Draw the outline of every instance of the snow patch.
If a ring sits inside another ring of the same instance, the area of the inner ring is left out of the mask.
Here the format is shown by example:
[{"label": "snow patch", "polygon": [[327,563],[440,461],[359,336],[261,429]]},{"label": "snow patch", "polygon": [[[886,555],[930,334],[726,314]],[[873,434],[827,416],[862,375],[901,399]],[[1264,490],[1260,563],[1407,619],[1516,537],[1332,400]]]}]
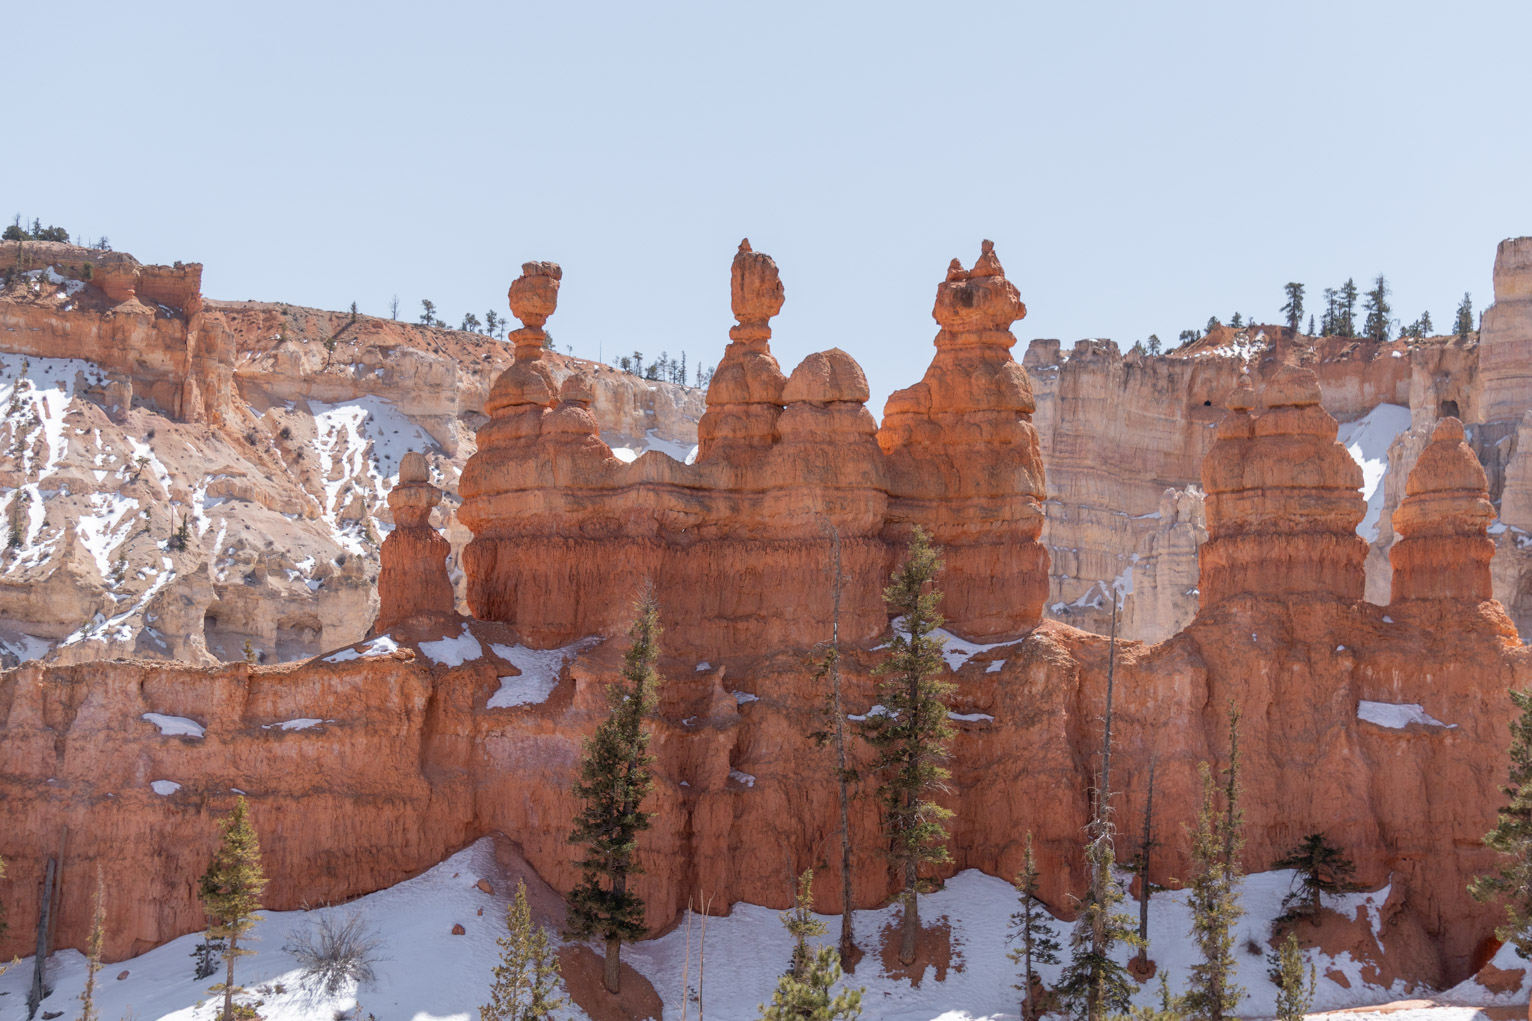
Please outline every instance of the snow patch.
[{"label": "snow patch", "polygon": [[1387,728],[1400,729],[1412,724],[1449,729],[1455,729],[1457,724],[1446,724],[1425,712],[1420,703],[1401,704],[1361,700],[1357,704],[1357,719]]},{"label": "snow patch", "polygon": [[418,643],[420,651],[434,662],[451,667],[459,666],[468,661],[479,659],[482,655],[482,648],[465,623],[461,635],[436,641]]},{"label": "snow patch", "polygon": [[164,796],[169,796],[181,789],[181,784],[168,780],[158,780],[151,782],[150,786],[157,795]]},{"label": "snow patch", "polygon": [[521,645],[489,644],[495,655],[515,666],[520,673],[514,676],[501,676],[499,689],[488,698],[487,708],[501,708],[544,703],[557,686],[559,676],[565,665],[581,653],[599,644],[603,639],[599,636],[588,636],[565,646],[549,650],[534,650]]},{"label": "snow patch", "polygon": [[1363,471],[1362,494],[1367,503],[1367,513],[1356,529],[1357,534],[1369,542],[1376,541],[1384,500],[1384,480],[1388,470],[1388,451],[1395,438],[1410,427],[1410,413],[1409,408],[1394,404],[1385,403],[1377,406],[1356,421],[1340,425],[1337,438]]},{"label": "snow patch", "polygon": [[141,718],[157,726],[163,736],[188,736],[196,738],[203,738],[205,734],[204,726],[189,718],[149,712],[142,714]]}]

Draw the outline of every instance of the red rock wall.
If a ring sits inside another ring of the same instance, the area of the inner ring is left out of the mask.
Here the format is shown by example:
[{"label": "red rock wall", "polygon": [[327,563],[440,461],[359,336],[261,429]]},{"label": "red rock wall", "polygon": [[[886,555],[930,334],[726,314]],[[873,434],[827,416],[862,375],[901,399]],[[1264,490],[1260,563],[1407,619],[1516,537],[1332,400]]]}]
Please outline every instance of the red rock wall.
[{"label": "red rock wall", "polygon": [[[406,651],[277,670],[194,670],[105,663],[0,674],[0,791],[14,824],[0,834],[13,930],[1,953],[23,950],[43,862],[69,826],[59,942],[78,947],[85,934],[95,864],[123,905],[108,937],[114,957],[201,927],[193,891],[235,787],[248,793],[266,853],[273,909],[346,897],[396,881],[490,830],[508,833],[555,888],[575,882],[566,836],[576,807],[568,792],[582,741],[605,711],[603,686],[618,673],[627,603],[642,578],[655,580],[663,607],[666,682],[655,726],[657,824],[640,841],[649,925],[667,925],[691,894],[785,906],[795,870],[829,856],[837,838],[829,754],[808,739],[825,692],[813,678],[812,644],[828,635],[825,517],[841,527],[847,579],[845,677],[848,709],[874,702],[881,587],[900,531],[925,508],[949,554],[945,606],[964,607],[976,582],[989,584],[1018,613],[1045,567],[1020,556],[1015,581],[996,580],[984,521],[1024,555],[1035,512],[1024,373],[1011,371],[1003,337],[956,312],[928,378],[893,401],[877,457],[859,463],[837,451],[874,442],[854,364],[833,351],[807,362],[777,389],[750,314],[742,317],[737,388],[709,404],[709,458],[690,467],[652,454],[623,466],[600,441],[578,376],[555,388],[534,332],[521,335],[516,364],[494,385],[479,454],[463,477],[464,519],[477,534],[466,561],[476,611],[510,621],[396,625],[394,637],[407,645],[472,628],[485,653],[451,670]],[[1354,465],[1337,444],[1310,373],[1286,368],[1271,375],[1259,415],[1253,386],[1237,388],[1206,467],[1209,507],[1202,609],[1188,628],[1161,644],[1118,646],[1114,771],[1122,857],[1128,857],[1150,762],[1157,762],[1158,882],[1185,875],[1200,761],[1223,762],[1226,705],[1243,712],[1247,868],[1261,870],[1307,832],[1323,831],[1355,857],[1363,884],[1392,883],[1383,941],[1421,964],[1416,979],[1443,985],[1469,973],[1498,914],[1467,899],[1465,881],[1490,861],[1480,842],[1499,805],[1510,714],[1506,689],[1532,684],[1532,662],[1499,604],[1482,600],[1483,488],[1448,425],[1413,474],[1397,520],[1399,597],[1387,608],[1361,602]],[[1080,883],[1079,842],[1099,745],[1107,656],[1106,639],[1051,622],[976,655],[958,671],[952,768],[952,866],[1013,875],[1028,830],[1037,837],[1047,901],[1062,910]],[[615,635],[576,659],[545,704],[490,710],[488,697],[515,668],[490,651],[492,642],[552,645],[593,633]],[[890,894],[874,800],[863,791],[854,808],[857,904],[878,904]],[[944,291],[958,310],[1014,307],[986,252],[973,271],[955,267]],[[533,263],[511,298],[537,332],[556,291],[557,269]],[[1389,728],[1358,718],[1359,700],[1418,705],[1442,724]],[[203,739],[165,737],[141,718],[145,711],[193,717],[208,726]],[[943,502],[924,466],[945,435],[965,454],[943,463],[954,496]],[[825,911],[842,900],[835,869],[821,870],[817,894]],[[302,716],[326,721],[307,731],[272,726]],[[429,552],[403,551],[401,570],[429,562]],[[783,404],[748,399],[762,379]],[[166,798],[148,789],[156,778],[183,784]],[[758,258],[748,260],[744,278],[769,281]],[[984,454],[984,437],[1009,439]]]}]

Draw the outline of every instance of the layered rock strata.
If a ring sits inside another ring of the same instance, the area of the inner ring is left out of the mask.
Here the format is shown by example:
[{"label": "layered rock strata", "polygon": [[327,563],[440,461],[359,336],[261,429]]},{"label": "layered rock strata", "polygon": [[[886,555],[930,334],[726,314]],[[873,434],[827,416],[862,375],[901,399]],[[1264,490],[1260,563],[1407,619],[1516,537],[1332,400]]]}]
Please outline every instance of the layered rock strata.
[{"label": "layered rock strata", "polygon": [[1204,608],[1239,593],[1362,599],[1367,545],[1354,531],[1366,512],[1360,496],[1361,470],[1336,439],[1337,423],[1320,406],[1318,379],[1312,371],[1289,365],[1277,372],[1262,394],[1263,414],[1251,416],[1256,393],[1247,379],[1233,391],[1228,402],[1229,414],[1217,428],[1218,438],[1203,465],[1203,487],[1206,493],[1209,538],[1200,551],[1200,601]]},{"label": "layered rock strata", "polygon": [[[840,531],[846,566],[843,612],[845,707],[857,718],[874,702],[886,617],[876,598],[897,549],[884,532],[904,530],[924,469],[917,441],[930,433],[965,436],[940,370],[927,373],[930,406],[901,397],[906,435],[875,447],[856,364],[838,351],[810,358],[785,381],[771,443],[748,429],[715,431],[713,453],[690,466],[650,453],[625,466],[601,443],[581,379],[554,384],[533,352],[496,384],[479,450],[464,476],[464,518],[476,532],[465,562],[475,609],[503,620],[407,619],[377,641],[293,667],[153,668],[131,663],[22,668],[0,675],[0,791],[14,825],[0,833],[13,929],[0,954],[20,949],[48,855],[64,858],[58,939],[77,946],[86,936],[96,866],[126,907],[108,934],[112,957],[202,927],[193,889],[235,788],[248,794],[267,856],[272,908],[335,900],[397,881],[490,830],[509,834],[552,885],[567,890],[577,881],[565,838],[577,807],[569,792],[582,741],[606,712],[604,687],[619,672],[629,587],[650,577],[665,607],[664,696],[653,720],[656,824],[639,841],[648,925],[666,926],[695,895],[786,906],[794,871],[820,860],[837,839],[836,792],[829,755],[809,738],[826,694],[813,669],[833,616],[824,522]],[[1359,883],[1389,890],[1380,941],[1419,965],[1412,979],[1442,986],[1482,964],[1498,910],[1469,900],[1465,881],[1492,861],[1480,842],[1498,809],[1512,707],[1505,691],[1532,683],[1532,661],[1498,602],[1482,599],[1485,489],[1448,422],[1415,467],[1397,520],[1399,596],[1386,608],[1363,602],[1362,498],[1311,371],[1288,365],[1234,389],[1205,467],[1208,535],[1195,620],[1161,644],[1119,643],[1115,651],[1114,762],[1120,820],[1139,818],[1152,762],[1163,848],[1151,879],[1186,875],[1200,763],[1224,761],[1226,706],[1241,711],[1247,868],[1263,869],[1309,832],[1323,832],[1356,859]],[[945,660],[954,673],[950,866],[1013,876],[1029,831],[1037,841],[1046,900],[1062,913],[1083,884],[1079,844],[1096,769],[1110,650],[1102,637],[1046,620],[984,645],[952,639]],[[971,383],[973,434],[1012,438],[1001,452],[975,444],[959,465],[952,501],[925,505],[950,538],[949,557],[975,564],[985,538],[963,506],[988,507],[1035,576],[986,582],[1025,600],[1045,566],[1024,556],[1036,461],[1014,460],[1026,412],[999,337],[951,346],[993,377]],[[874,798],[854,804],[855,903],[870,906],[891,894]],[[985,255],[944,283],[955,307],[1008,315],[1016,306]],[[894,451],[848,480],[838,449]],[[1014,489],[1009,500],[960,474],[987,463]],[[533,263],[522,288],[546,297],[558,275]],[[824,869],[816,894],[827,911],[849,893]],[[736,279],[769,294],[772,275],[736,260]],[[939,584],[958,608],[973,577],[953,570]],[[990,334],[958,316],[944,330]],[[871,751],[855,741],[853,764],[866,769]],[[710,411],[766,402],[719,401]]]},{"label": "layered rock strata", "polygon": [[946,611],[955,629],[973,637],[1017,634],[1037,621],[1047,558],[1040,545],[1042,476],[1026,375],[1010,356],[1010,325],[1025,310],[987,242],[972,271],[955,264],[937,292],[937,355],[923,382],[893,396],[881,431],[866,410],[867,385],[860,367],[839,349],[813,355],[786,378],[769,350],[770,318],[780,309],[784,293],[774,261],[742,243],[731,268],[731,297],[737,324],[710,386],[694,464],[648,454],[627,465],[611,455],[579,401],[554,400],[531,350],[495,383],[477,453],[463,470],[461,520],[475,535],[465,551],[469,604],[477,617],[508,622],[537,644],[559,645],[621,624],[639,587],[651,581],[666,612],[694,624],[673,637],[679,648],[711,661],[762,654],[779,645],[782,633],[828,639],[831,547],[840,544],[844,632],[864,639],[882,631],[881,581],[916,523],[926,526],[944,547],[950,572],[964,580]]}]

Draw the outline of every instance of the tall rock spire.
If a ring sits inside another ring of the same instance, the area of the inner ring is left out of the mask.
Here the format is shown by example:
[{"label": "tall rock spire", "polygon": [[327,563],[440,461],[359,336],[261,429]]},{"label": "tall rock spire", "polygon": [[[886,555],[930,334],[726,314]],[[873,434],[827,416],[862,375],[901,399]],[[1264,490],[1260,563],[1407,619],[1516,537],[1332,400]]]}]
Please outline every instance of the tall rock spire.
[{"label": "tall rock spire", "polygon": [[451,553],[450,543],[429,523],[430,515],[442,498],[442,492],[430,483],[427,464],[421,452],[410,451],[401,460],[398,481],[389,494],[388,503],[393,514],[395,527],[381,545],[378,587],[380,607],[375,630],[382,633],[401,621],[420,615],[451,615],[455,613],[455,596],[445,565]]},{"label": "tall rock spire", "polygon": [[1035,401],[1026,372],[1009,354],[1016,340],[1009,327],[1027,314],[1016,287],[1006,278],[991,241],[985,241],[971,270],[954,258],[938,288],[932,315],[941,327],[935,339],[937,353],[921,381],[890,396],[877,440],[888,459],[889,506],[885,540],[903,544],[916,524],[926,529],[944,550],[943,612],[966,636],[980,637],[1018,632],[1037,623],[1048,588],[1048,557],[1038,540],[1043,523],[1044,477],[1037,432],[1031,421]]}]

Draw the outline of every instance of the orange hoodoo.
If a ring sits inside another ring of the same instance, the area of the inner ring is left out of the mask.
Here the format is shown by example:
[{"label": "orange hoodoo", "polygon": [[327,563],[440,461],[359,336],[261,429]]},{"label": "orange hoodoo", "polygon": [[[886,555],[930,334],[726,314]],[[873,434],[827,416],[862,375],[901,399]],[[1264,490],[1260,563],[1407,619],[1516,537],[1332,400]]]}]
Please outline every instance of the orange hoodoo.
[{"label": "orange hoodoo", "polygon": [[1486,532],[1495,515],[1488,497],[1486,473],[1465,441],[1464,427],[1457,418],[1446,418],[1437,425],[1430,441],[1407,478],[1406,496],[1393,517],[1393,527],[1400,537],[1389,550],[1393,571],[1391,602],[1409,599],[1492,599],[1490,562],[1496,548]]},{"label": "orange hoodoo", "polygon": [[1255,394],[1247,378],[1230,395],[1227,414],[1202,468],[1209,539],[1200,549],[1200,607],[1207,608],[1232,595],[1330,597],[1346,600],[1361,600],[1365,584],[1364,563],[1368,547],[1355,530],[1365,514],[1360,467],[1337,441],[1337,422],[1322,409],[1315,372],[1289,364],[1274,375],[1263,393],[1265,412],[1251,416]]}]

